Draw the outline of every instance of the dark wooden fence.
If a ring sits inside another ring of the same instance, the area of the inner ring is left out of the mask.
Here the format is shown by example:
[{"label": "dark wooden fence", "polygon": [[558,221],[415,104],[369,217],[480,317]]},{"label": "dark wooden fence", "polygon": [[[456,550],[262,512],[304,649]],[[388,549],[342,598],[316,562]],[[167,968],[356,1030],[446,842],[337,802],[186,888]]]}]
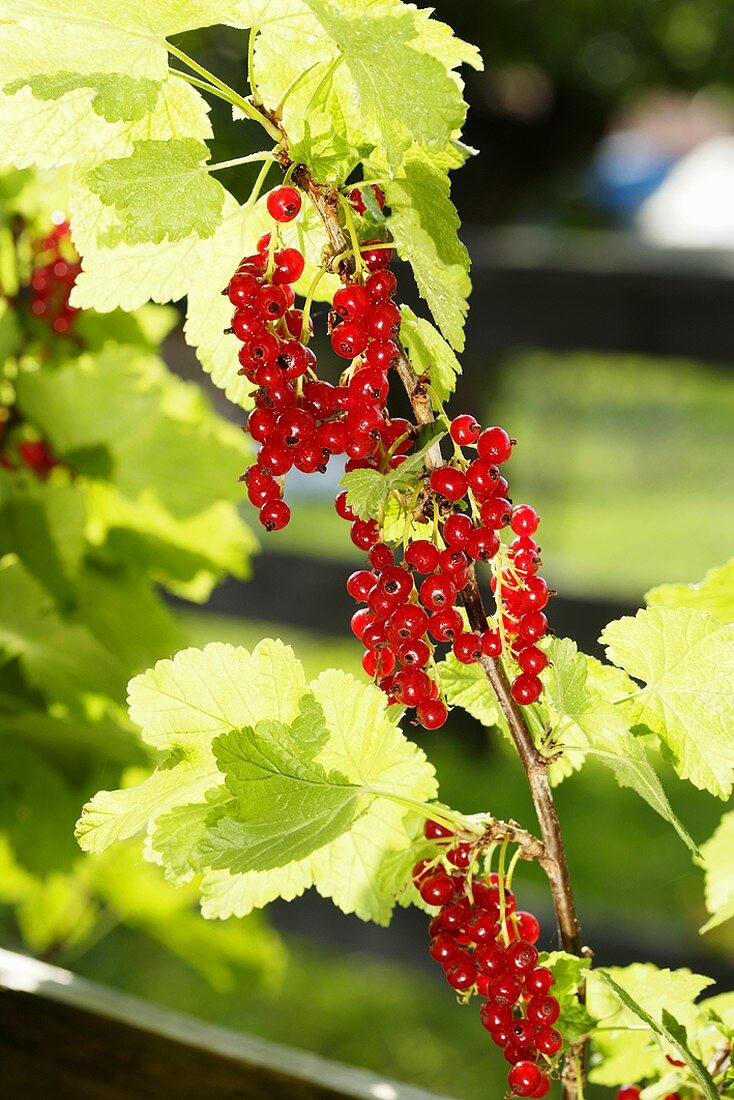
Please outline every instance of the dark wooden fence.
[{"label": "dark wooden fence", "polygon": [[447,1100],[433,1094],[297,1050],[207,1024],[104,987],[38,961],[0,949],[0,1096],[15,1100],[175,1100]]}]

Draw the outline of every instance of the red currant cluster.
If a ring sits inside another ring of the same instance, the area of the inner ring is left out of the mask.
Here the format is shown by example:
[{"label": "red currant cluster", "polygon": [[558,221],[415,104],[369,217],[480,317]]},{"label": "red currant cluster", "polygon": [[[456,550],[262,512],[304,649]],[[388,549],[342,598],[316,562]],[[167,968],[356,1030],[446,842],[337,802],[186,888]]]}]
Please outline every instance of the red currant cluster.
[{"label": "red currant cluster", "polygon": [[[290,509],[282,498],[284,475],[293,467],[305,473],[323,472],[333,455],[347,454],[347,470],[379,451],[382,455],[411,447],[410,426],[405,420],[389,421],[384,413],[388,387],[386,370],[397,356],[397,347],[387,337],[399,327],[400,314],[389,300],[397,283],[392,273],[382,270],[389,261],[390,250],[377,250],[364,256],[366,266],[375,273],[363,284],[354,282],[340,288],[334,296],[334,313],[344,320],[333,329],[332,343],[339,356],[354,359],[367,351],[338,387],[318,378],[316,357],[307,344],[312,329],[301,310],[294,308],[293,286],[304,270],[304,256],[295,248],[277,249],[275,237],[269,233],[259,240],[257,253],[243,258],[226,291],[235,309],[231,329],[242,342],[239,371],[255,385],[255,407],[247,423],[252,439],[261,444],[256,463],[243,474],[250,501],[260,509],[260,520],[269,531],[283,528],[290,520]],[[291,221],[300,210],[301,199],[297,189],[282,185],[268,195],[267,208],[277,222]],[[364,530],[352,532],[356,545],[364,545]],[[370,336],[364,327],[369,319]]]},{"label": "red currant cluster", "polygon": [[[356,517],[342,492],[335,499],[336,512],[351,524],[351,541],[369,555],[369,567],[352,574],[346,588],[364,606],[352,618],[353,633],[364,643],[363,667],[393,701],[416,709],[417,720],[426,728],[439,729],[447,718],[447,708],[434,672],[435,645],[448,644],[463,664],[504,655],[516,665],[511,691],[518,704],[535,703],[543,689],[539,676],[548,661],[537,643],[548,629],[544,610],[551,592],[538,572],[540,557],[535,535],[540,518],[530,505],[513,506],[508,497],[509,486],[499,469],[510,457],[514,442],[500,426],[483,429],[471,415],[460,415],[449,424],[454,450],[452,459],[432,470],[424,487],[424,514],[427,504],[438,519],[434,540],[417,539],[407,544],[401,563],[383,540],[378,520]],[[292,285],[303,273],[304,259],[295,248],[277,248],[277,225],[240,264],[226,292],[235,308],[231,329],[241,341],[241,372],[255,385],[255,406],[247,425],[253,439],[261,445],[255,464],[243,474],[250,501],[260,509],[260,520],[269,531],[285,527],[291,514],[283,498],[283,476],[293,467],[303,472],[324,471],[332,455],[346,455],[346,471],[368,468],[384,471],[400,466],[413,445],[418,430],[406,419],[388,416],[389,370],[401,361],[401,314],[394,301],[398,281],[390,269],[392,246],[372,239],[362,245],[355,275],[334,293],[330,318],[331,348],[350,363],[336,387],[318,378],[316,357],[307,345],[312,328],[301,310],[294,308]],[[490,562],[500,553],[500,532],[508,526],[514,535],[492,580],[498,615],[482,634],[467,630],[458,606],[472,562]],[[292,220],[302,207],[297,189],[284,184],[268,194],[267,207],[276,224]],[[350,205],[360,214],[367,210],[361,188],[349,193]],[[372,184],[374,200],[381,209],[385,196]]]},{"label": "red currant cluster", "polygon": [[69,329],[78,309],[68,304],[71,291],[81,270],[81,266],[70,242],[69,223],[64,221],[54,227],[49,234],[38,243],[35,250],[37,262],[30,279],[30,308],[33,315],[46,320],[57,334],[65,334]]},{"label": "red currant cluster", "polygon": [[[497,607],[496,622],[482,635],[466,634],[454,648],[455,656],[465,664],[478,660],[481,654],[497,658],[509,649],[519,668],[512,684],[512,695],[519,704],[527,705],[537,701],[543,689],[539,674],[549,663],[545,654],[536,644],[546,633],[548,624],[544,609],[552,593],[543,578],[536,574],[541,563],[540,549],[534,537],[539,524],[539,516],[529,504],[512,505],[508,495],[509,485],[499,468],[510,458],[514,442],[505,430],[497,426],[482,429],[474,417],[463,413],[450,423],[450,435],[456,449],[452,461],[433,470],[430,476],[430,488],[452,508],[443,524],[442,534],[447,547],[476,561],[486,562],[495,558],[501,547],[499,532],[509,527],[514,536],[507,549],[507,561],[491,581]],[[465,448],[475,452],[468,461],[464,454]],[[466,506],[467,511],[457,510],[460,505]]]},{"label": "red currant cluster", "polygon": [[429,925],[431,957],[442,965],[448,982],[467,1002],[474,993],[484,998],[480,1011],[481,1022],[512,1067],[507,1080],[514,1095],[537,1098],[545,1097],[550,1087],[549,1071],[554,1069],[564,1041],[554,1025],[560,1014],[559,1002],[550,994],[555,980],[549,968],[538,965],[539,955],[536,945],[540,930],[537,920],[531,913],[517,911],[515,895],[495,872],[481,879],[475,876],[479,854],[472,843],[458,842],[450,830],[435,821],[426,821],[425,836],[437,843],[437,857],[420,861],[413,870],[413,881],[425,903],[439,908]]}]

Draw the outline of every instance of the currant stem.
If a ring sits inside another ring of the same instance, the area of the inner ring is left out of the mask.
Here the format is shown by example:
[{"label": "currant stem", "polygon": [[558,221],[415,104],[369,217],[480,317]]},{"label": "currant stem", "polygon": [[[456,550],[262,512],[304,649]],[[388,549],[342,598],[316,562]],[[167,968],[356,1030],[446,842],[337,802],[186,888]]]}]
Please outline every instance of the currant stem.
[{"label": "currant stem", "polygon": [[275,154],[271,151],[260,152],[229,160],[206,165],[206,171],[210,172],[222,170],[240,166],[245,164],[263,161],[268,161],[272,162]]},{"label": "currant stem", "polygon": [[247,117],[261,124],[272,139],[280,143],[282,134],[270,120],[248,100],[241,96],[216,76],[184,52],[167,41],[166,48],[176,58],[208,82],[207,90],[213,91],[218,88],[217,94],[235,106],[239,107]]}]

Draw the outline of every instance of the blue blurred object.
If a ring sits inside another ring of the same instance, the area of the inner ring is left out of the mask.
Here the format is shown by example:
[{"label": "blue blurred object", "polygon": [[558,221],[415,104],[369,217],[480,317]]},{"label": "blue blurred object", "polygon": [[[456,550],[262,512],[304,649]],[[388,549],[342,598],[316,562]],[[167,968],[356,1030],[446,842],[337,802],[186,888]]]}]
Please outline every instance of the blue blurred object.
[{"label": "blue blurred object", "polygon": [[591,198],[600,207],[616,215],[626,223],[632,218],[646,199],[651,196],[665,179],[679,158],[638,132],[629,130],[616,132],[604,138],[594,156],[589,175]]}]

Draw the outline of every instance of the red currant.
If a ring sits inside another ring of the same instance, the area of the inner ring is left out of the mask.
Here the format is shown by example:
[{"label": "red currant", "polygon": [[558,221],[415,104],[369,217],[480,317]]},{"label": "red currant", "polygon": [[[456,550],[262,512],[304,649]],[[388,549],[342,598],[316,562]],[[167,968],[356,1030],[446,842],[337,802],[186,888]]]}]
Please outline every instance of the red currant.
[{"label": "red currant", "polygon": [[268,194],[266,202],[268,212],[274,220],[283,223],[292,221],[298,214],[301,208],[301,197],[298,191],[291,186],[283,185],[275,188]]}]

